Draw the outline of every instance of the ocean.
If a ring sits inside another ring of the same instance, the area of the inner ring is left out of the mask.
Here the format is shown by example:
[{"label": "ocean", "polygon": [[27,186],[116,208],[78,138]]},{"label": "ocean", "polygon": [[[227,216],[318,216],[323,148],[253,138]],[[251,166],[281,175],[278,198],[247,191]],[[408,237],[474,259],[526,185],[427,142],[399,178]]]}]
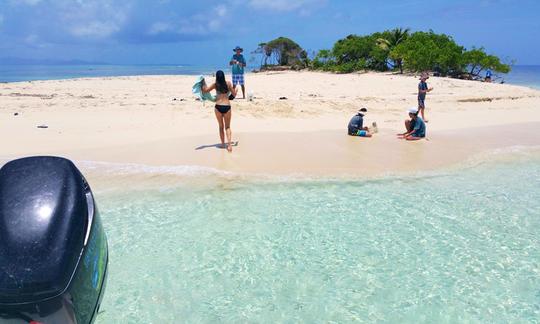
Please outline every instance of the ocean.
[{"label": "ocean", "polygon": [[[229,71],[228,67],[181,65],[4,65],[0,64],[0,82],[13,82],[39,80],[50,80],[76,78],[99,77],[125,76],[144,75],[187,75],[210,74],[220,68],[225,71]],[[540,65],[516,65],[508,75],[502,76],[502,79],[507,83],[532,87],[540,90]]]},{"label": "ocean", "polygon": [[513,67],[511,72],[506,76],[504,78],[505,82],[513,84],[531,87],[536,89],[540,89],[540,65],[518,65]]},{"label": "ocean", "polygon": [[177,65],[4,65],[0,64],[0,82],[13,82],[43,80],[52,80],[78,78],[99,77],[129,76],[144,75],[188,75],[209,74],[216,71],[216,68],[209,66]]},{"label": "ocean", "polygon": [[[540,150],[517,149],[496,153],[454,169],[408,176],[392,176],[375,179],[259,179],[195,168],[160,169],[149,169],[144,182],[143,168],[110,170],[105,177],[108,185],[93,186],[109,241],[110,261],[107,288],[97,323],[337,323],[360,322],[407,323],[536,323],[540,317],[540,169]],[[90,172],[95,173],[106,166],[100,165]]]}]

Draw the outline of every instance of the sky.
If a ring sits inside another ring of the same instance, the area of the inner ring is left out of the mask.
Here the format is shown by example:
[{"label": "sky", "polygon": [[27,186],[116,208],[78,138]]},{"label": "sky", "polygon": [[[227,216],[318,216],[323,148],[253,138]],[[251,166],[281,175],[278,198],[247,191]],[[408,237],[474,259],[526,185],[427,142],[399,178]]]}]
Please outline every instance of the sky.
[{"label": "sky", "polygon": [[202,66],[214,66],[227,63],[236,44],[243,47],[248,60],[257,61],[256,57],[250,54],[259,43],[283,36],[291,38],[309,51],[332,47],[335,41],[350,34],[365,34],[397,27],[409,28],[413,31],[429,30],[450,35],[460,44],[467,48],[484,46],[489,53],[498,55],[506,60],[516,60],[516,64],[540,64],[540,18],[540,0],[400,0],[372,1],[360,0],[183,0],[0,0],[0,60],[7,57],[30,59],[82,60],[120,64],[188,64]]}]

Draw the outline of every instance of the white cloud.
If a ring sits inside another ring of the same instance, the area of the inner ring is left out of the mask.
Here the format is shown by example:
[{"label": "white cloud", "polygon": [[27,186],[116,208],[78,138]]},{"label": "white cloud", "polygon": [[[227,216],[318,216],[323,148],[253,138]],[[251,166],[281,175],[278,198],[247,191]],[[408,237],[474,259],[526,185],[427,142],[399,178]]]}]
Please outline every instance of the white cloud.
[{"label": "white cloud", "polygon": [[[169,22],[159,21],[152,24],[147,31],[147,35],[155,36],[161,34],[186,35],[197,36],[204,36],[217,31],[223,26],[223,22],[229,13],[227,7],[223,5],[220,5],[213,8],[212,13],[204,15],[200,14],[195,15],[176,22]],[[217,16],[221,19],[208,19],[214,16]]]},{"label": "white cloud", "polygon": [[21,4],[33,6],[38,4],[43,1],[41,0],[11,0],[11,3],[14,4]]},{"label": "white cloud", "polygon": [[223,5],[218,5],[218,6],[214,8],[214,11],[218,17],[222,18],[226,16],[228,12],[227,9],[227,7]]},{"label": "white cloud", "polygon": [[317,7],[326,2],[325,0],[298,0],[294,1],[288,0],[275,0],[271,1],[267,0],[249,0],[249,5],[254,8],[262,10],[285,11],[293,11],[300,10],[304,14],[310,12],[313,6],[317,6]]},{"label": "white cloud", "polygon": [[50,44],[42,41],[38,35],[34,34],[30,34],[25,37],[24,36],[23,42],[28,46],[34,48],[44,48],[50,46]]},{"label": "white cloud", "polygon": [[25,42],[26,43],[31,45],[36,43],[38,39],[37,35],[33,34],[26,36],[24,40]]},{"label": "white cloud", "polygon": [[122,27],[126,22],[128,17],[128,13],[130,9],[130,5],[119,5],[112,1],[104,0],[83,1],[83,0],[70,1],[66,0],[59,0],[60,17],[65,24],[65,29],[72,35],[76,37],[106,38],[120,31]]},{"label": "white cloud", "polygon": [[152,35],[156,35],[162,33],[171,31],[174,27],[170,24],[165,22],[155,22],[155,23],[151,25],[148,31],[148,34]]},{"label": "white cloud", "polygon": [[77,25],[70,28],[70,33],[75,36],[80,37],[88,37],[105,38],[119,31],[120,27],[116,23],[112,22],[98,21],[91,21],[83,24]]}]

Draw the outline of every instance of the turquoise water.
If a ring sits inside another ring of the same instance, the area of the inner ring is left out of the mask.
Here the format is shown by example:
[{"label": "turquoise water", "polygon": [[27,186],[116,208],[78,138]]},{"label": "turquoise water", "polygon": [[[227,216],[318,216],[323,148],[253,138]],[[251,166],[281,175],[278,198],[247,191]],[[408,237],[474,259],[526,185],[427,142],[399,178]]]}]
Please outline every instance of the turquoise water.
[{"label": "turquoise water", "polygon": [[0,64],[0,82],[12,82],[42,80],[51,80],[76,78],[99,77],[129,76],[144,75],[188,75],[209,74],[216,71],[216,67],[203,66],[181,65],[4,65]]},{"label": "turquoise water", "polygon": [[539,323],[540,316],[540,158],[529,158],[512,161],[501,161],[436,174],[351,181],[331,180],[252,180],[219,175],[198,176],[168,182],[167,187],[124,186],[120,188],[94,186],[109,241],[110,257],[108,286],[97,323],[337,323],[352,322],[423,323]]},{"label": "turquoise water", "polygon": [[[210,74],[219,68],[225,71],[229,70],[229,66],[204,66],[182,65],[12,65],[0,64],[0,82],[9,82],[39,80],[46,80],[93,77],[131,76],[138,75],[187,75]],[[507,75],[501,75],[502,79],[507,83],[527,86],[540,89],[540,66],[536,65],[518,65],[513,67],[511,72]],[[498,79],[495,81],[499,82],[502,80]]]}]

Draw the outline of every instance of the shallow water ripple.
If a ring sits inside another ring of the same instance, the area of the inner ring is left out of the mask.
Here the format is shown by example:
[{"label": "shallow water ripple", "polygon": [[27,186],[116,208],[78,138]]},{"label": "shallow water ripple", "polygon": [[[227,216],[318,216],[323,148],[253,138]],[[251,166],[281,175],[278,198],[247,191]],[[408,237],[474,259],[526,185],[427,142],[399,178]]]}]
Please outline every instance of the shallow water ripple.
[{"label": "shallow water ripple", "polygon": [[98,322],[165,323],[176,321],[201,323],[276,322],[420,322],[433,323],[476,322],[538,322],[540,315],[540,164],[521,162],[481,167],[434,177],[405,179],[393,178],[367,181],[289,182],[241,182],[193,187],[187,184],[165,190],[104,191],[103,195],[97,194],[110,243],[110,272],[107,290]]}]

